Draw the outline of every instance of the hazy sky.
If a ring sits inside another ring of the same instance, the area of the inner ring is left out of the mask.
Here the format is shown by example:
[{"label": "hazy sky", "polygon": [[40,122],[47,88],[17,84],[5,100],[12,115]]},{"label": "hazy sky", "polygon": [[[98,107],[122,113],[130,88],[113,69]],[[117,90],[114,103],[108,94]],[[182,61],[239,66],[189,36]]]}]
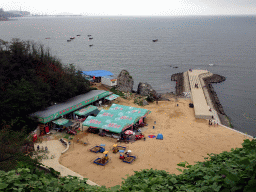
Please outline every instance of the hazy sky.
[{"label": "hazy sky", "polygon": [[51,0],[3,0],[0,5],[5,11],[12,10],[20,10],[20,6],[22,11],[28,11],[32,14],[61,14],[65,13],[98,16],[110,15],[123,16],[162,16],[185,15],[233,15],[256,14],[256,0],[156,0],[131,0],[127,1],[117,0],[93,0],[89,1],[81,0],[61,1]]}]

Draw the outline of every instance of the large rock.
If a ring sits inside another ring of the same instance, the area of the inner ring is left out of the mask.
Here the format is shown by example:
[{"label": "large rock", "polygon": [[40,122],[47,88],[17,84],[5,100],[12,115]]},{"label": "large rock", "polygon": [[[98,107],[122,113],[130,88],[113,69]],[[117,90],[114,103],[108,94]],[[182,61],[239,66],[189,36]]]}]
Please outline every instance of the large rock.
[{"label": "large rock", "polygon": [[138,94],[144,96],[153,96],[156,100],[156,98],[160,98],[160,94],[159,94],[154,90],[150,84],[146,83],[142,83],[140,82],[138,86],[137,93]]},{"label": "large rock", "polygon": [[130,75],[128,71],[124,70],[122,70],[118,76],[117,79],[117,90],[124,92],[132,92],[134,83],[134,81]]},{"label": "large rock", "polygon": [[148,105],[150,104],[145,100],[143,100],[143,106]]}]

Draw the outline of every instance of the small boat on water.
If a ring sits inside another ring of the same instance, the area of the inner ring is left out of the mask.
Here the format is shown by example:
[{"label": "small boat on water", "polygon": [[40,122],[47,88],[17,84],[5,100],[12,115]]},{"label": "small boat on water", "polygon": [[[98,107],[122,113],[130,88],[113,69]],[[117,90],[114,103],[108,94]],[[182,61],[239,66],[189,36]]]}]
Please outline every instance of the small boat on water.
[{"label": "small boat on water", "polygon": [[93,44],[88,46],[91,46],[89,47],[93,46]]},{"label": "small boat on water", "polygon": [[70,42],[72,40],[67,40],[67,42]]},{"label": "small boat on water", "polygon": [[157,39],[151,41],[156,42],[159,40]]},{"label": "small boat on water", "polygon": [[70,39],[75,39],[75,37],[71,37]]},{"label": "small boat on water", "polygon": [[92,40],[94,38],[89,38],[89,40]]}]

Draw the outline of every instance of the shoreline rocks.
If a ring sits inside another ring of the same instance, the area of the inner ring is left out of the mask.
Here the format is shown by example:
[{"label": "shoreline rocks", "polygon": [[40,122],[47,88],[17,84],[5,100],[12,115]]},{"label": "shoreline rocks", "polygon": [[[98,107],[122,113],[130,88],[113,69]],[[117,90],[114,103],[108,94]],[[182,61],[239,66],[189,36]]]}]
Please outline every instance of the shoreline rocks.
[{"label": "shoreline rocks", "polygon": [[212,83],[220,83],[226,80],[226,78],[222,76],[215,74],[212,75],[212,76],[204,78],[203,79],[205,83],[210,96],[211,100],[214,105],[214,107],[217,111],[219,113],[223,115],[226,115],[222,106],[215,91],[214,90],[213,85],[212,87]]},{"label": "shoreline rocks", "polygon": [[183,94],[184,90],[184,78],[183,73],[175,73],[177,74],[173,74],[171,77],[171,81],[176,81],[176,87],[175,85],[176,90],[176,94],[177,96],[181,96]]}]

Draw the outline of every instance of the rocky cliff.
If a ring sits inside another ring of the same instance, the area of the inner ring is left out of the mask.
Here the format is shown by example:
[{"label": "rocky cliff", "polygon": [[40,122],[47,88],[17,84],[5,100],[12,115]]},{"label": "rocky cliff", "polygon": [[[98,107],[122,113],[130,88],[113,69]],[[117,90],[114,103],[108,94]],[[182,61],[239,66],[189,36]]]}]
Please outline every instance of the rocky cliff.
[{"label": "rocky cliff", "polygon": [[132,92],[134,83],[134,81],[132,77],[127,70],[122,70],[118,76],[117,79],[117,90],[124,92]]}]

